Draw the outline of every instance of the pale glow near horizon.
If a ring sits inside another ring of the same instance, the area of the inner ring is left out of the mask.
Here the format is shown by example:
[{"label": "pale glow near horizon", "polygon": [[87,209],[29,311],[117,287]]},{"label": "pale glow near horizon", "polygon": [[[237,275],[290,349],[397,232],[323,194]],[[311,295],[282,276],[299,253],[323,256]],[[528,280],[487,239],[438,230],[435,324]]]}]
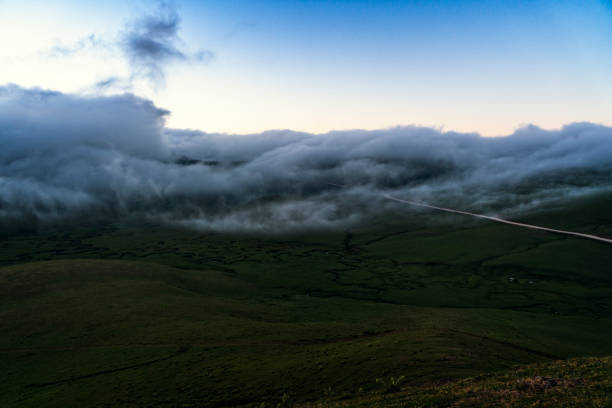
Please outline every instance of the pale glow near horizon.
[{"label": "pale glow near horizon", "polygon": [[[524,33],[532,26],[511,27],[526,10],[491,10],[493,22],[478,20],[472,30],[460,31],[464,10],[436,14],[423,6],[406,7],[406,19],[414,18],[411,27],[382,9],[372,11],[377,17],[365,17],[353,10],[321,5],[308,9],[303,22],[296,19],[298,6],[262,6],[256,11],[245,2],[243,8],[231,12],[213,2],[177,2],[182,19],[180,38],[187,49],[212,49],[216,57],[208,64],[171,64],[167,69],[165,87],[153,89],[140,83],[132,92],[151,99],[160,107],[171,111],[167,126],[225,133],[253,133],[271,129],[287,129],[317,133],[347,129],[373,129],[415,124],[463,132],[477,132],[487,136],[507,135],[527,123],[554,129],[571,122],[589,121],[612,126],[612,82],[608,80],[612,65],[609,41],[611,14],[605,2],[591,1],[575,19],[569,10],[550,5],[537,10],[551,14],[545,30],[534,26],[533,33]],[[0,82],[77,93],[91,93],[91,84],[109,77],[127,75],[128,67],[123,55],[118,50],[91,49],[69,56],[49,56],[52,46],[71,44],[92,33],[108,42],[115,42],[125,23],[152,4],[142,1],[127,5],[112,1],[102,6],[71,1],[0,1],[0,37],[7,39],[0,49]],[[498,21],[507,22],[488,39],[481,36]],[[438,31],[428,30],[428,24],[439,25]],[[361,26],[370,29],[369,34],[360,33]],[[270,23],[284,17],[276,26]],[[532,36],[537,46],[530,43]]]}]

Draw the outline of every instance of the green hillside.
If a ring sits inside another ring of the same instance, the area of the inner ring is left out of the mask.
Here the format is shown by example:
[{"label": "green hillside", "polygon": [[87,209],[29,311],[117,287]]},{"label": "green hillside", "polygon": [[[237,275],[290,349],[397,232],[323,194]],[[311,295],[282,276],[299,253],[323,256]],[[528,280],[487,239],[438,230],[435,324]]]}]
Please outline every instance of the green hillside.
[{"label": "green hillside", "polygon": [[[490,375],[483,375],[446,383],[421,386],[388,387],[377,394],[362,395],[358,393],[353,397],[340,401],[328,400],[324,402],[304,405],[308,407],[377,407],[381,408],[404,407],[489,407],[493,406],[506,407],[573,407],[578,408],[587,407],[600,408],[612,406],[612,361],[610,357],[592,358],[579,358],[535,364]],[[403,383],[401,377],[394,380]]]},{"label": "green hillside", "polygon": [[[542,400],[575,407],[588,393],[590,406],[606,406],[605,392],[609,390],[610,359],[612,352],[612,247],[606,244],[446,216],[440,222],[430,213],[423,217],[407,210],[404,217],[382,218],[342,232],[312,232],[281,236],[214,234],[154,225],[89,226],[2,237],[0,248],[0,407],[149,407],[270,406],[299,404],[343,404],[396,406],[448,406],[456,400],[465,407],[501,404],[501,395],[516,395],[516,407]],[[612,236],[609,196],[582,202],[568,209],[544,212],[523,221],[560,228]],[[554,378],[560,386],[539,395],[537,376]],[[403,378],[398,387],[390,386],[391,379]],[[575,357],[599,357],[563,361]]]}]

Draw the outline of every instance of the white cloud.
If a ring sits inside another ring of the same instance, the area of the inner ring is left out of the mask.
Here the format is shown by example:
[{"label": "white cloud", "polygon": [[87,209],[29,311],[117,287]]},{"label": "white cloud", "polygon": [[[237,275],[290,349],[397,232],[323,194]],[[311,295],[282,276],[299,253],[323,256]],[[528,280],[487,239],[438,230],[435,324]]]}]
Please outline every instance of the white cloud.
[{"label": "white cloud", "polygon": [[[147,100],[129,94],[103,97],[88,97],[14,86],[0,86],[0,222],[31,225],[48,220],[69,220],[84,216],[109,220],[149,217],[168,222],[215,229],[266,229],[325,228],[347,225],[396,206],[381,197],[387,192],[413,199],[474,210],[499,212],[524,211],[559,198],[608,190],[612,185],[612,128],[589,123],[574,123],[556,131],[527,126],[506,137],[490,138],[423,127],[405,127],[368,131],[341,131],[318,135],[291,131],[274,131],[243,135],[214,134],[164,128],[166,112]],[[329,186],[329,182],[347,185],[345,189]]]}]

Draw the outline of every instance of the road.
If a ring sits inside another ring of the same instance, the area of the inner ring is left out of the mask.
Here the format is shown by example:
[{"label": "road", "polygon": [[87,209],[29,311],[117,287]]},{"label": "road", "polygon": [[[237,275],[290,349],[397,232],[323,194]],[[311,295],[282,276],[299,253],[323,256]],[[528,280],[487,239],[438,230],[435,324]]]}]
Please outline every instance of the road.
[{"label": "road", "polygon": [[405,200],[398,198],[388,194],[383,194],[384,198],[407,204],[429,208],[447,212],[471,216],[492,221],[511,225],[526,228],[560,234],[589,239],[612,244],[612,239],[610,239],[594,235],[570,231],[548,228],[535,225],[516,222],[500,218],[470,212],[435,206],[424,203]]}]

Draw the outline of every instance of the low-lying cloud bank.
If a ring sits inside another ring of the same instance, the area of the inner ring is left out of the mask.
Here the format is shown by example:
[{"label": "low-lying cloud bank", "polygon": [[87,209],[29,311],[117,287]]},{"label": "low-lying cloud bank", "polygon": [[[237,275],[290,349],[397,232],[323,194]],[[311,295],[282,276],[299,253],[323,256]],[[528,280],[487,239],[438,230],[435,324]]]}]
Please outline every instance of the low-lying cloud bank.
[{"label": "low-lying cloud bank", "polygon": [[[264,230],[282,231],[306,228],[340,228],[402,206],[381,197],[384,192],[414,200],[470,210],[514,215],[568,196],[596,193],[612,188],[612,128],[589,123],[575,123],[553,131],[527,126],[506,137],[489,138],[422,127],[402,127],[371,131],[341,131],[318,135],[289,131],[272,131],[247,135],[210,134],[196,131],[166,129],[163,122],[168,113],[151,102],[129,94],[105,97],[84,97],[9,85],[0,88],[0,226],[35,226],[47,222],[67,222],[81,219],[98,220],[148,219],[222,231]],[[342,189],[327,183],[347,185]],[[419,211],[405,206],[401,211]]]}]

